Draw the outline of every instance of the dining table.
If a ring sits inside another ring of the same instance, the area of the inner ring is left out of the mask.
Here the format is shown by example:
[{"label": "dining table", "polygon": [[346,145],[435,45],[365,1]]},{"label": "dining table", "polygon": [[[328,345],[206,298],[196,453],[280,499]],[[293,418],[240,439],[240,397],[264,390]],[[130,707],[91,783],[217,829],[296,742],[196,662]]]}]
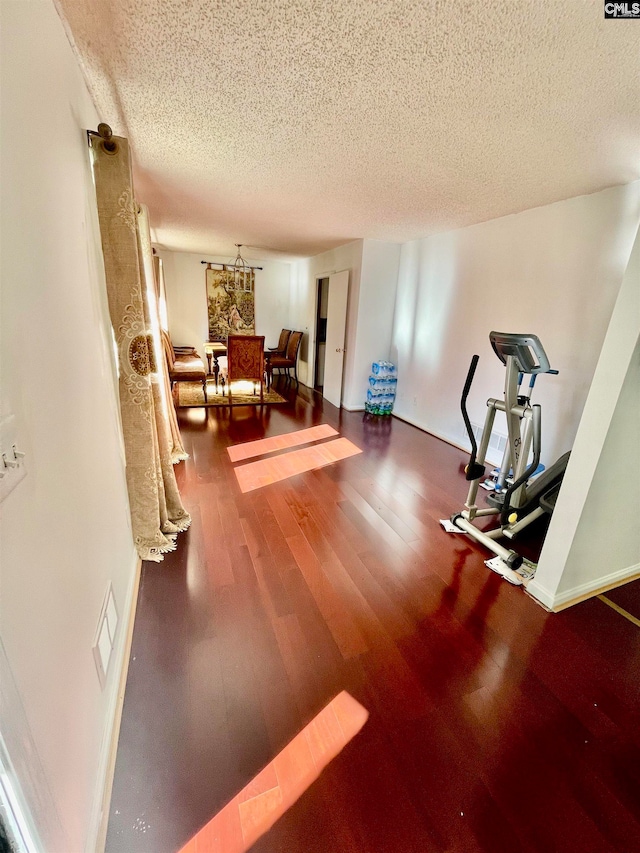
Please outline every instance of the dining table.
[{"label": "dining table", "polygon": [[[205,341],[204,348],[208,367],[207,372],[209,376],[213,376],[217,394],[218,390],[218,382],[220,370],[219,358],[227,356],[227,346],[226,342],[220,341]],[[268,350],[264,350],[265,366],[265,372],[267,389],[271,389],[272,371],[270,360],[272,352]]]}]

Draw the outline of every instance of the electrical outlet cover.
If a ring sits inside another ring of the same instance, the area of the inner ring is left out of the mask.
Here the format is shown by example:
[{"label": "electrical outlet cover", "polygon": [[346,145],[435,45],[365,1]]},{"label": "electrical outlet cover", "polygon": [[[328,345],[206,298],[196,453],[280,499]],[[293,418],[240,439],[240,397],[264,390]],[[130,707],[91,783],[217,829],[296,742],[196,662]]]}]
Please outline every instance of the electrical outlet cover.
[{"label": "electrical outlet cover", "polygon": [[[15,419],[14,415],[9,415],[0,420],[0,474],[0,503],[4,500],[26,476],[27,471],[24,458],[14,459],[14,447],[19,448]],[[12,461],[18,463],[14,466],[5,467],[2,461],[3,454]]]}]

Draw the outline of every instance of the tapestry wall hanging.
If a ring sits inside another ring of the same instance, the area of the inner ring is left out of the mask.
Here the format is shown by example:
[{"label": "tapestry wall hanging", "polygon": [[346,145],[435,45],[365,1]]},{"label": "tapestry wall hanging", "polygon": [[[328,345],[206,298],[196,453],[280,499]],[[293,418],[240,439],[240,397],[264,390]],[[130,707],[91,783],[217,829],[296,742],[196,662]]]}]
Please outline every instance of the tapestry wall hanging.
[{"label": "tapestry wall hanging", "polygon": [[254,287],[255,281],[255,270],[247,270],[247,274],[239,280],[232,267],[225,266],[221,269],[207,267],[206,272],[206,284],[208,319],[208,337],[211,342],[226,342],[229,334],[255,335]]}]

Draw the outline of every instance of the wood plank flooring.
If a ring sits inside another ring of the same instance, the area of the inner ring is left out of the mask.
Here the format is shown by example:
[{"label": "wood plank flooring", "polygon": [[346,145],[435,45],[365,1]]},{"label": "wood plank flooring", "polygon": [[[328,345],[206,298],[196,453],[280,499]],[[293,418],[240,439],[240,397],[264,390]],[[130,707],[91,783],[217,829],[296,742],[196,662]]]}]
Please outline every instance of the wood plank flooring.
[{"label": "wood plank flooring", "polygon": [[[369,713],[368,721],[303,794],[250,849],[258,853],[633,853],[640,850],[640,629],[596,598],[554,616],[485,568],[483,549],[463,536],[447,536],[437,522],[461,507],[466,493],[463,453],[396,419],[374,419],[334,409],[303,388],[285,407],[184,409],[178,415],[190,459],[178,466],[180,488],[194,523],[163,563],[143,565],[109,822],[107,853],[174,853],[186,845],[198,853],[219,850],[197,833],[253,782],[258,776],[344,690]],[[269,455],[245,457],[258,462],[344,437],[363,452],[243,494],[228,447],[285,435],[290,438],[256,446]],[[312,445],[299,445],[293,433],[325,424],[337,431],[321,430]],[[620,598],[632,612],[640,612],[640,584],[635,583]],[[528,556],[535,557],[541,530],[522,540]]]}]

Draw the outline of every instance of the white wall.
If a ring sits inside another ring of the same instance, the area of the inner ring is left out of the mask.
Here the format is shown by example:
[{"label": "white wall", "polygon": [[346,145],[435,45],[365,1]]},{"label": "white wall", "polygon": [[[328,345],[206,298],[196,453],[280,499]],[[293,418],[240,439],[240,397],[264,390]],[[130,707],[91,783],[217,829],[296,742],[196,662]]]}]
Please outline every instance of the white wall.
[{"label": "white wall", "polygon": [[[468,403],[472,422],[483,424],[487,397],[502,396],[505,370],[491,350],[488,337],[490,330],[529,332],[539,335],[551,362],[561,375],[539,377],[534,400],[543,404],[543,462],[547,463],[572,446],[587,394],[629,254],[639,216],[640,183],[617,187],[402,245],[391,354],[398,367],[398,396],[394,412],[415,424],[454,443],[468,446],[458,403],[471,356],[477,352],[481,359]],[[495,428],[506,433],[503,420]]]},{"label": "white wall", "polygon": [[365,239],[363,245],[357,317],[354,340],[349,343],[352,353],[352,379],[344,388],[343,405],[349,409],[363,409],[372,362],[389,358],[393,331],[393,320],[401,250],[401,244]]},{"label": "white wall", "polygon": [[558,609],[566,604],[616,585],[640,573],[640,527],[637,522],[640,496],[640,235],[639,231],[607,333],[577,434],[571,458],[541,555],[535,578],[529,586],[529,592],[551,609]]},{"label": "white wall", "polygon": [[92,656],[94,633],[108,582],[112,581],[120,616],[119,635],[122,642],[136,562],[131,536],[98,227],[85,130],[99,121],[52,2],[2,2],[2,163],[1,230],[2,238],[1,415],[16,415],[19,445],[26,453],[27,476],[0,506],[2,547],[0,613],[0,631],[6,657],[2,662],[3,715],[0,725],[42,839],[43,852],[78,853],[94,843],[119,673],[113,666],[105,689],[101,691]]},{"label": "white wall", "polygon": [[350,270],[342,403],[347,410],[363,409],[372,361],[389,358],[401,244],[366,239],[358,240],[319,255],[293,263],[291,291],[291,327],[305,331],[300,355],[299,372],[302,381],[311,386],[313,380],[315,349],[316,281],[326,275],[346,269]]},{"label": "white wall", "polygon": [[363,244],[363,240],[357,240],[332,250],[293,263],[290,294],[290,320],[291,328],[304,332],[300,353],[298,369],[299,381],[312,386],[315,354],[316,280],[341,270],[350,270],[347,314],[346,347],[344,370],[343,399],[351,398],[352,390],[355,386],[355,349],[352,345],[356,337]]},{"label": "white wall", "polygon": [[638,344],[628,371],[594,475],[576,533],[557,592],[564,597],[581,585],[617,574],[622,570],[627,575],[640,573],[640,525],[638,521],[640,501],[640,348]]},{"label": "white wall", "polygon": [[[203,344],[208,338],[208,326],[205,275],[206,265],[200,264],[202,260],[219,263],[230,263],[231,258],[176,252],[156,247],[158,254],[163,259],[170,332],[174,345],[193,345],[204,358]],[[258,259],[245,256],[247,263],[264,268],[255,272],[255,300],[256,334],[265,336],[265,346],[276,346],[281,328],[287,328],[290,321],[290,294],[291,264],[278,261]]]}]

